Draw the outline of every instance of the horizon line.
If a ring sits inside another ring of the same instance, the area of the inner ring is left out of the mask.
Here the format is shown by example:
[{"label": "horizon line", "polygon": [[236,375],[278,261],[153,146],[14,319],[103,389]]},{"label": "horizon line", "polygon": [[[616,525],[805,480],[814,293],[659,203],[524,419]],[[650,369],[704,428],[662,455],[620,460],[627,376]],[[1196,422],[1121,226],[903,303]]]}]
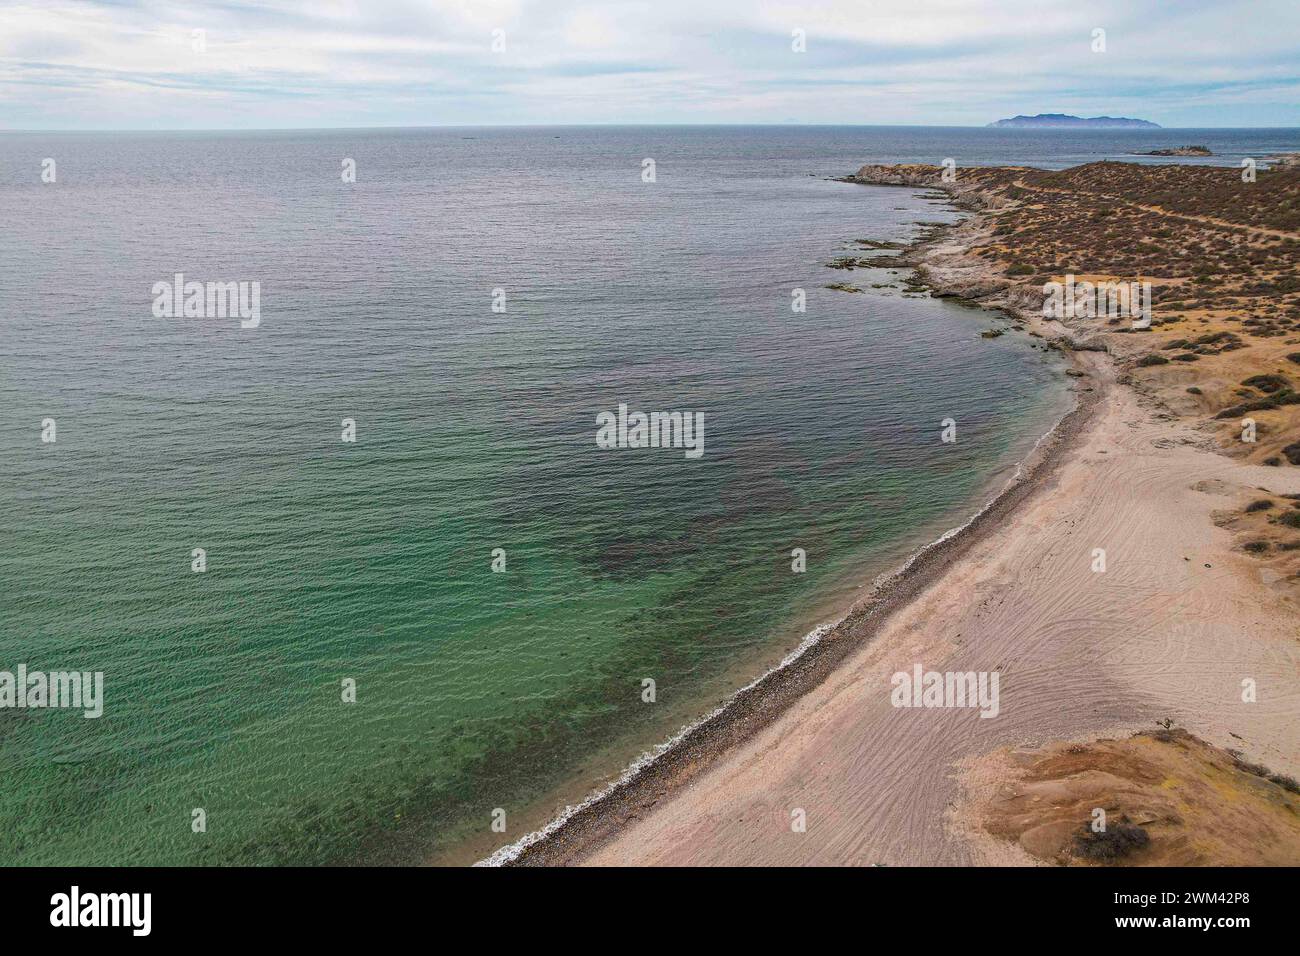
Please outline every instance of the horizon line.
[{"label": "horizon line", "polygon": [[448,124],[398,124],[366,126],[195,127],[120,127],[0,128],[1,133],[197,133],[306,132],[345,131],[460,129],[579,129],[602,128],[785,128],[832,129],[998,129],[1019,132],[1114,133],[1118,132],[1147,133],[1158,131],[1207,131],[1211,130],[1300,131],[1300,126],[1157,126],[1153,128],[1109,127],[998,127],[993,124],[967,125],[963,124],[781,123],[670,122],[660,123],[587,122],[583,123],[496,123]]}]

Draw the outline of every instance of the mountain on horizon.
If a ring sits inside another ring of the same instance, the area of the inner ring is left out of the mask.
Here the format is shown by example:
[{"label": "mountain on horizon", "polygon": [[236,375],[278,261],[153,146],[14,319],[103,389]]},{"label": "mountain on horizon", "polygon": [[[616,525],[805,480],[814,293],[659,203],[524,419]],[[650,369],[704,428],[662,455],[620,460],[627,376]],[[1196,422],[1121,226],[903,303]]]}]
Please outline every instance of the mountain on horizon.
[{"label": "mountain on horizon", "polygon": [[1003,119],[987,124],[988,127],[1001,128],[1117,128],[1144,129],[1161,128],[1159,124],[1139,119],[1103,116],[1086,118],[1065,114],[1039,114],[1035,116],[1019,115],[1009,119]]}]

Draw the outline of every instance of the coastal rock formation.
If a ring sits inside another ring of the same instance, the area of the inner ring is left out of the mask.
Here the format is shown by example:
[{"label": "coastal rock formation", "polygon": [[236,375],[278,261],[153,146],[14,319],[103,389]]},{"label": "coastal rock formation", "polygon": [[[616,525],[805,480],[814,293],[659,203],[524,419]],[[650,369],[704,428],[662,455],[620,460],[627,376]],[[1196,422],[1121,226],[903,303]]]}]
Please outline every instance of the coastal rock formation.
[{"label": "coastal rock formation", "polygon": [[[1300,396],[1294,374],[1300,352],[1300,166],[1275,166],[1247,184],[1234,168],[1102,162],[1056,171],[1015,167],[961,167],[945,181],[940,166],[862,166],[850,181],[938,188],[978,215],[936,234],[903,256],[935,294],[959,297],[1030,320],[1043,317],[1046,287],[1069,284],[1087,288],[1140,281],[1149,287],[1151,311],[1149,326],[1104,311],[1072,314],[1046,322],[1059,348],[1108,352],[1118,360],[1124,380],[1175,418],[1188,421],[1225,455],[1274,468],[1294,467],[1300,460]],[[1238,549],[1252,556],[1278,589],[1300,591],[1300,509],[1274,495],[1272,508],[1246,512],[1230,508],[1217,523],[1235,534]]]},{"label": "coastal rock formation", "polygon": [[909,186],[921,186],[940,187],[941,183],[942,167],[922,164],[882,165],[869,164],[862,167],[849,180],[867,184]]},{"label": "coastal rock formation", "polygon": [[1142,152],[1135,152],[1130,155],[1176,157],[1207,157],[1215,155],[1208,148],[1202,145],[1189,145],[1171,148],[1165,148]]}]

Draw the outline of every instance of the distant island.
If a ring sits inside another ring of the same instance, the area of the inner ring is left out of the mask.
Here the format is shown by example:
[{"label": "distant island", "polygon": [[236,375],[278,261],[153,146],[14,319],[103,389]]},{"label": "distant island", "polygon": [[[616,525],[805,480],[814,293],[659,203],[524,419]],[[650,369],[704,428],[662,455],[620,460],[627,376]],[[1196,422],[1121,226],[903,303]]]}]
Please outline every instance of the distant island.
[{"label": "distant island", "polygon": [[986,125],[996,128],[1074,128],[1131,129],[1158,129],[1160,125],[1145,120],[1129,118],[1103,116],[1087,118],[1064,114],[1039,114],[1035,116],[1019,115],[1009,119],[1002,119]]}]

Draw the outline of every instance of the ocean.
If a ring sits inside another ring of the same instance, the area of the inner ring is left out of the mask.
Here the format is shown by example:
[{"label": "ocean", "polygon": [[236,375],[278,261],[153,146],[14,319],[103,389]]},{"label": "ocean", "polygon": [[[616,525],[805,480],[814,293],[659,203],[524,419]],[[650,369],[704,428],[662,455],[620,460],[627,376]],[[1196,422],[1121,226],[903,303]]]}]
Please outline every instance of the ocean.
[{"label": "ocean", "polygon": [[[867,162],[1021,163],[1057,167],[1164,146],[1204,142],[1222,163],[1297,147],[1297,131],[1044,132],[883,128],[608,127],[91,134],[0,132],[0,209],[4,219],[0,311],[0,670],[103,672],[102,717],[67,709],[0,707],[0,864],[60,865],[464,862],[515,840],[735,690],[864,593],[863,585],[977,509],[1070,402],[1061,363],[1022,332],[982,339],[997,317],[906,289],[902,269],[834,270],[826,262],[863,252],[852,240],[902,241],[957,216],[945,202],[913,190],[833,182]],[[703,450],[597,446],[597,415],[628,410],[703,415]],[[258,319],[157,315],[157,288],[181,281],[258,284]],[[956,422],[957,442],[940,441],[944,419]]]}]

